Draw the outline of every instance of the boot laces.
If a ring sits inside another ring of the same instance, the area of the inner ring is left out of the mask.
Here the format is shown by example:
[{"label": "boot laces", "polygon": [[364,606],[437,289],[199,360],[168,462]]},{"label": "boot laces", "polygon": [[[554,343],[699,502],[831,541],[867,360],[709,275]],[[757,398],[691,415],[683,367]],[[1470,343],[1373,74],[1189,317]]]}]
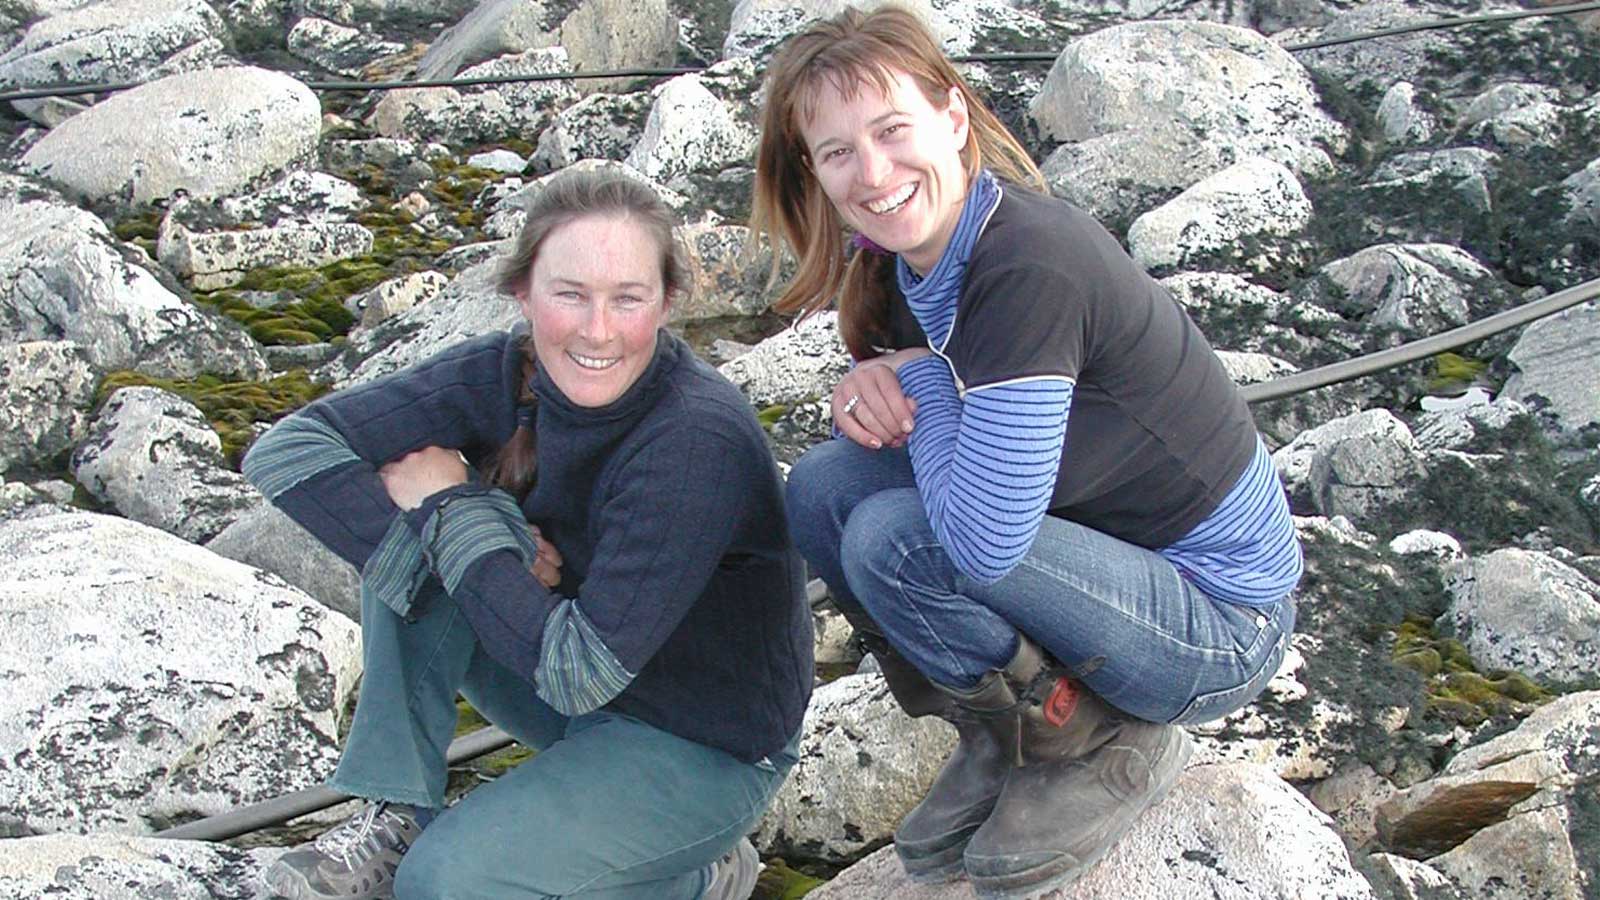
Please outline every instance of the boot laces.
[{"label": "boot laces", "polygon": [[396,841],[405,828],[405,822],[402,816],[390,810],[388,802],[374,802],[368,804],[360,813],[315,839],[314,846],[329,857],[337,858],[352,870],[360,867],[367,859],[384,849],[379,834]]}]

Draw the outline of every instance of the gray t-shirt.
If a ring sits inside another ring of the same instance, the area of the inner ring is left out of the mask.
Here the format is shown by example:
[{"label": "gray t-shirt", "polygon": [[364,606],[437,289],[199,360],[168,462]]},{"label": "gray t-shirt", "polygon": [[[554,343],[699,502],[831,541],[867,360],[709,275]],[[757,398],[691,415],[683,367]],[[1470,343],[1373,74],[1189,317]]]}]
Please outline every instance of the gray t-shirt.
[{"label": "gray t-shirt", "polygon": [[[1048,512],[1145,547],[1160,548],[1183,536],[1215,508],[1254,457],[1257,435],[1249,410],[1206,339],[1171,295],[1130,259],[1113,237],[1087,214],[1066,202],[1005,184],[1002,199],[974,246],[960,291],[954,328],[944,349],[963,390],[1028,377],[1059,375],[1075,380],[1062,463]],[[927,346],[926,337],[891,278],[890,347]]]}]

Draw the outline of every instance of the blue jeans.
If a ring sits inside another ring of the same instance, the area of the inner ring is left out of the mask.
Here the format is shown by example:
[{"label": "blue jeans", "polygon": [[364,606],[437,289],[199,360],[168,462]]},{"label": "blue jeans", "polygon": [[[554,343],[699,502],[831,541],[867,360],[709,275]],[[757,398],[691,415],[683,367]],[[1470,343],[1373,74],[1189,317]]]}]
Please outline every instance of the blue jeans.
[{"label": "blue jeans", "polygon": [[747,764],[718,749],[687,740],[627,716],[601,711],[568,719],[538,698],[529,684],[485,655],[465,617],[441,590],[422,599],[420,617],[405,622],[380,601],[364,604],[362,626],[365,669],[352,729],[330,786],[351,795],[438,808],[444,804],[447,748],[454,734],[458,690],[489,720],[540,753],[533,759],[478,788],[433,820],[403,858],[396,877],[396,898],[584,898],[588,900],[694,900],[709,886],[708,867],[754,828],[795,761],[798,737],[783,751]]},{"label": "blue jeans", "polygon": [[963,575],[952,563],[929,526],[906,450],[871,450],[839,438],[811,448],[794,466],[788,480],[787,507],[796,544],[841,606],[862,608],[880,627],[885,638],[933,683],[970,690],[987,672],[1005,667],[1015,653],[1019,631],[1041,645],[1108,703],[1142,720],[1188,724],[1217,719],[1249,703],[1262,691],[1280,664],[1296,619],[1292,599],[1259,609],[1217,600],[1198,590],[1159,554],[1067,520],[1046,516],[1029,552],[1017,567],[996,583],[985,585]]}]

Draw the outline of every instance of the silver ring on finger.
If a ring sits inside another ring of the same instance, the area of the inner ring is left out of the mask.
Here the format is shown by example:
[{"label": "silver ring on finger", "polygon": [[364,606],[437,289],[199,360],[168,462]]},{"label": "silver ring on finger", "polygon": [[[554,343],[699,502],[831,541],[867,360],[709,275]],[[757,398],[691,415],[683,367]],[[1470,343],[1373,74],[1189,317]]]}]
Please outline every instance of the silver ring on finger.
[{"label": "silver ring on finger", "polygon": [[842,414],[851,415],[861,399],[858,393],[849,397],[841,409]]}]

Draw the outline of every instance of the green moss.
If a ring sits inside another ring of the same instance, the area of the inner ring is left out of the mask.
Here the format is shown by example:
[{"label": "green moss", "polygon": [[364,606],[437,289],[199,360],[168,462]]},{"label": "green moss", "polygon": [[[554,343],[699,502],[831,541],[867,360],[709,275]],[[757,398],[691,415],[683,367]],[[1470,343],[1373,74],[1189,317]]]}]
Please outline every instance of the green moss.
[{"label": "green moss", "polygon": [[769,431],[791,408],[786,404],[771,404],[757,412],[757,417],[763,428]]},{"label": "green moss", "polygon": [[1433,375],[1428,386],[1430,390],[1437,393],[1453,393],[1463,390],[1474,382],[1489,367],[1487,362],[1467,358],[1452,352],[1444,352],[1433,358]]},{"label": "green moss", "polygon": [[1429,715],[1447,722],[1473,726],[1495,717],[1519,717],[1553,697],[1551,692],[1520,673],[1500,670],[1483,673],[1479,672],[1464,645],[1456,639],[1436,636],[1430,618],[1421,614],[1411,614],[1395,629],[1394,662],[1426,678],[1426,710]]},{"label": "green moss", "polygon": [[120,240],[138,245],[153,257],[157,255],[157,244],[161,219],[165,213],[158,209],[144,214],[116,222],[112,229],[114,235]]},{"label": "green moss", "polygon": [[203,375],[186,380],[156,378],[137,372],[124,370],[109,373],[96,388],[97,407],[117,389],[130,386],[154,386],[181,396],[199,408],[221,439],[223,455],[236,466],[240,455],[253,439],[257,424],[272,422],[305,405],[328,391],[329,385],[313,381],[304,369],[295,369],[267,381],[228,381],[212,375]]},{"label": "green moss", "polygon": [[825,882],[824,880],[789,867],[785,861],[779,858],[766,860],[766,865],[758,878],[757,885],[751,900],[798,900]]}]

